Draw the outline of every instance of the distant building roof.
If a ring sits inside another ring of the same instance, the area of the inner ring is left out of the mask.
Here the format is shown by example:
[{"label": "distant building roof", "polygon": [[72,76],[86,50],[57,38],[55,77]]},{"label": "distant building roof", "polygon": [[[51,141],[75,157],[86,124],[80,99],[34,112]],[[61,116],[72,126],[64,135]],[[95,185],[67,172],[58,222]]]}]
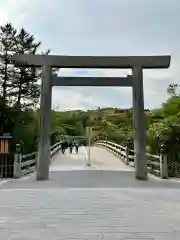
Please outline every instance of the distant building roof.
[{"label": "distant building roof", "polygon": [[9,136],[3,135],[5,136],[0,136],[0,139],[11,139],[12,137],[13,136]]}]

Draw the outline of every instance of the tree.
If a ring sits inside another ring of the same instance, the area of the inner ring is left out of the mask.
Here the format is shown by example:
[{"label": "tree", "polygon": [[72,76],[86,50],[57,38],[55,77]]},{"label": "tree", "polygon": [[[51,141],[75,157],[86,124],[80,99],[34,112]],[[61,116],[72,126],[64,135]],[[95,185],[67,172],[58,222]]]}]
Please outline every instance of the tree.
[{"label": "tree", "polygon": [[[12,133],[14,142],[21,140],[23,140],[25,144],[24,149],[28,152],[35,148],[38,131],[38,118],[34,116],[34,112],[29,108],[34,108],[39,101],[40,93],[40,87],[39,80],[41,76],[42,70],[40,69],[36,69],[31,67],[27,68],[26,67],[16,68],[12,63],[12,56],[17,53],[18,54],[34,54],[38,53],[38,50],[41,43],[40,42],[36,42],[34,36],[29,33],[23,28],[18,31],[15,29],[11,23],[8,23],[0,27],[0,43],[2,47],[0,54],[0,134],[7,132]],[[44,53],[49,54],[50,50]]]},{"label": "tree", "polygon": [[0,42],[2,46],[2,51],[0,54],[0,84],[1,96],[3,100],[7,101],[9,93],[12,89],[13,88],[11,84],[12,80],[14,77],[14,67],[11,63],[11,59],[14,53],[15,53],[15,49],[16,45],[15,40],[17,31],[16,30],[12,25],[11,23],[7,23],[6,25],[0,27]]},{"label": "tree", "polygon": [[[11,95],[14,99],[15,101],[15,105],[19,108],[26,106],[33,106],[33,107],[38,103],[40,95],[40,86],[38,82],[38,81],[40,77],[40,70],[36,69],[32,67],[22,67],[20,68],[15,68],[15,74],[14,78],[12,82],[13,87],[13,91],[11,91]],[[35,42],[35,40],[34,36],[30,34],[29,34],[23,27],[17,35],[15,40],[16,44],[16,53],[19,54],[36,54],[38,49],[41,44],[41,42]]]},{"label": "tree", "polygon": [[180,86],[179,84],[169,84],[168,88],[167,89],[168,96],[169,94],[172,98],[173,97],[178,95],[178,90]]},{"label": "tree", "polygon": [[0,98],[0,135],[2,135],[4,133],[11,133],[14,126],[14,122],[13,119],[14,115],[13,113],[13,109],[12,109],[9,107],[7,105],[4,99],[2,98]]}]

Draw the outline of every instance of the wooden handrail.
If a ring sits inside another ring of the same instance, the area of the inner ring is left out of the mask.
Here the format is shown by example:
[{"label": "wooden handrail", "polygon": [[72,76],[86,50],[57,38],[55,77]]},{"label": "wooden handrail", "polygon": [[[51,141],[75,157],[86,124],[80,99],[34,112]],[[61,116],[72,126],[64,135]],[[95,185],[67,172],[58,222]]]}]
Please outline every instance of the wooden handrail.
[{"label": "wooden handrail", "polygon": [[[135,156],[135,151],[133,150],[110,141],[100,140],[95,143],[95,144],[106,148],[107,149],[120,157],[120,158],[124,163],[133,167],[135,166],[135,160],[134,162]],[[146,154],[146,155],[148,159],[148,165],[147,163],[148,172],[149,172],[155,175],[160,176],[160,156],[154,155],[147,153]]]}]

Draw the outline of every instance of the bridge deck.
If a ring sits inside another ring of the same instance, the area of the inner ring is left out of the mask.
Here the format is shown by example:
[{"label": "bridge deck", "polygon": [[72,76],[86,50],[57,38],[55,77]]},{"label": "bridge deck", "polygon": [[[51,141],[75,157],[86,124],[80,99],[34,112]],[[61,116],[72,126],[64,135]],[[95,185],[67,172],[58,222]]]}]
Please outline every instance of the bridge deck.
[{"label": "bridge deck", "polygon": [[52,164],[50,170],[51,171],[72,170],[107,170],[126,171],[133,171],[133,168],[127,166],[115,156],[102,148],[96,147],[92,147],[91,150],[91,165],[90,167],[86,167],[87,157],[88,159],[86,148],[82,147],[79,150],[79,155],[75,154],[75,152],[71,155],[67,152],[63,158],[61,157],[63,156],[57,156],[55,160]]},{"label": "bridge deck", "polygon": [[0,236],[5,239],[32,239],[30,240],[50,239],[54,240],[61,239],[110,239],[167,240],[180,240],[180,216],[179,212],[180,192],[180,184],[166,180],[159,180],[151,178],[145,182],[135,180],[133,169],[126,166],[117,158],[105,150],[100,148],[91,148],[92,165],[90,168],[85,166],[85,156],[83,147],[78,155],[75,154],[63,156],[60,154],[54,158],[50,170],[50,181],[40,182],[36,182],[33,174],[30,178],[15,180],[0,186]]}]

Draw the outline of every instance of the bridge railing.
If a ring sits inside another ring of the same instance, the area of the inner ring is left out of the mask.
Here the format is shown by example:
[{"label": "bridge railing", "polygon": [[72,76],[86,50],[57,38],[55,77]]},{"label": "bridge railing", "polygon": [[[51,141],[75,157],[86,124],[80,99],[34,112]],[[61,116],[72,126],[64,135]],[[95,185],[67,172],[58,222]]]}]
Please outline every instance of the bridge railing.
[{"label": "bridge railing", "polygon": [[[135,167],[135,154],[134,150],[128,148],[128,146],[125,147],[109,141],[108,141],[101,140],[96,142],[96,145],[100,145],[98,146],[104,147],[118,156],[125,164],[130,166]],[[168,176],[167,158],[165,154],[162,153],[162,154],[158,156],[147,153],[146,154],[148,161],[147,165],[148,171],[148,172],[157,176],[159,176],[162,178],[167,178]]]},{"label": "bridge railing", "polygon": [[[22,155],[19,153],[15,154],[14,169],[14,178],[19,178],[32,172],[36,170],[37,156],[37,152],[33,152],[33,153]],[[50,149],[51,151],[51,157],[55,155],[61,148],[61,142],[57,142],[56,144],[52,145]]]}]

